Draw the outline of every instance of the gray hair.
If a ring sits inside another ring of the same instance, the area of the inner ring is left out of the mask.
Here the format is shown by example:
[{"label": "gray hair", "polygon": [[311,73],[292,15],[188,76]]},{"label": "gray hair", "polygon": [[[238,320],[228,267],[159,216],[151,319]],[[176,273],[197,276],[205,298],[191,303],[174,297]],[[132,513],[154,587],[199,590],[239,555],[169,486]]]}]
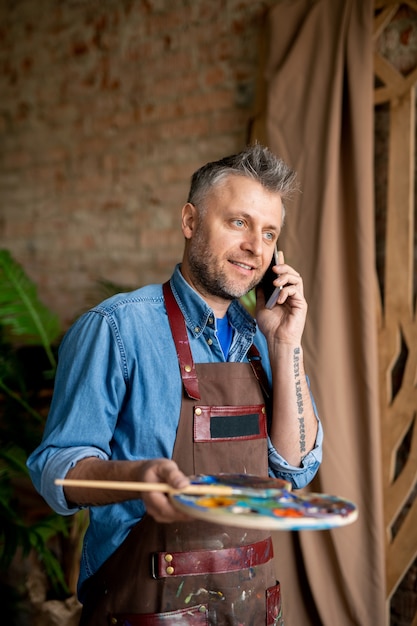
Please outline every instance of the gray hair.
[{"label": "gray hair", "polygon": [[298,188],[295,182],[296,173],[266,147],[257,143],[249,146],[240,153],[225,157],[217,161],[210,162],[201,167],[192,175],[190,189],[187,201],[197,207],[204,210],[204,201],[211,189],[219,184],[227,177],[231,175],[248,177],[258,182],[268,191],[279,194],[283,202]]}]

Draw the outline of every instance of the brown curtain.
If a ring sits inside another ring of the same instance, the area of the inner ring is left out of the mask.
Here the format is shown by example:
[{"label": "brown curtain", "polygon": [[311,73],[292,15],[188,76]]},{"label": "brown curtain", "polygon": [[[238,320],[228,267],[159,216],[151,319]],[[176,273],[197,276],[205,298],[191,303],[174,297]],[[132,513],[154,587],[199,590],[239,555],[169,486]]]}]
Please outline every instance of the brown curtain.
[{"label": "brown curtain", "polygon": [[283,589],[286,626],[382,626],[386,623],[382,489],[378,399],[373,182],[373,80],[372,47],[373,4],[371,0],[281,0],[268,14],[268,48],[265,63],[266,96],[263,123],[255,126],[255,137],[265,142],[298,171],[301,191],[288,207],[286,223],[280,244],[287,261],[300,271],[304,279],[309,312],[304,344],[307,369],[325,430],[324,462],[310,490],[344,496],[356,502],[359,509],[359,520],[347,527],[326,531],[278,532],[274,534],[277,568]]}]

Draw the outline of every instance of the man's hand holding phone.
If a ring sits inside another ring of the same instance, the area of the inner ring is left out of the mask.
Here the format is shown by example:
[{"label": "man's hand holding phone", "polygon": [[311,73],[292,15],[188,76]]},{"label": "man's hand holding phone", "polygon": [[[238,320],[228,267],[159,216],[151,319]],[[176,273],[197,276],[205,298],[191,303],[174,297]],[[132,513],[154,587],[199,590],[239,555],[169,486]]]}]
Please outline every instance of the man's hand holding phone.
[{"label": "man's hand holding phone", "polygon": [[[263,289],[265,305],[263,305],[263,298],[257,301],[256,317],[260,328],[266,336],[274,336],[280,341],[287,343],[295,343],[300,341],[304,328],[307,310],[307,304],[304,297],[303,288],[303,282],[300,274],[291,267],[285,264],[283,252],[275,248],[273,257],[270,265],[258,287]],[[276,287],[272,282],[278,278],[282,279],[283,284]],[[279,264],[282,270],[281,274],[277,274],[272,268]],[[277,302],[282,294],[281,301]]]}]

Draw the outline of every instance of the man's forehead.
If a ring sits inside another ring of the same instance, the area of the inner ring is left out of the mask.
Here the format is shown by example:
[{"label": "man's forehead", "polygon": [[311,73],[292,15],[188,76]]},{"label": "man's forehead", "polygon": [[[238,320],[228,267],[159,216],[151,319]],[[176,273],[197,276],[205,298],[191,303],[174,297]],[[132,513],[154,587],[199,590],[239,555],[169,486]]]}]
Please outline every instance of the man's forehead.
[{"label": "man's forehead", "polygon": [[[233,176],[234,181],[229,176],[229,182],[225,180],[223,184],[215,189],[207,196],[205,205],[208,210],[207,217],[216,214],[224,217],[231,216],[251,221],[263,221],[262,228],[280,231],[282,226],[284,210],[280,194],[266,189],[257,181],[246,177]],[[238,178],[243,179],[243,182],[235,180]]]}]

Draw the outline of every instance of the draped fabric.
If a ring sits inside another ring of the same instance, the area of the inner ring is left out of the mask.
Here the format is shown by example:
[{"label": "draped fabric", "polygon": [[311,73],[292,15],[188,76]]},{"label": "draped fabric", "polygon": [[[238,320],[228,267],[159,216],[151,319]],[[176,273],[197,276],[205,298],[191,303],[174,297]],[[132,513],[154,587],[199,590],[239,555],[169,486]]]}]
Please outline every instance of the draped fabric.
[{"label": "draped fabric", "polygon": [[280,242],[286,260],[303,275],[309,308],[304,344],[306,365],[325,431],[324,461],[310,490],[339,495],[352,500],[358,505],[359,519],[353,525],[327,531],[277,532],[274,537],[278,576],[282,583],[286,624],[290,626],[383,626],[386,622],[383,519],[378,387],[373,182],[373,86],[372,41],[373,5],[371,0],[280,0],[268,14],[268,48],[265,64],[266,95],[263,125],[265,136],[255,132],[254,138],[265,142],[298,172],[301,190],[288,205],[286,222]]}]

